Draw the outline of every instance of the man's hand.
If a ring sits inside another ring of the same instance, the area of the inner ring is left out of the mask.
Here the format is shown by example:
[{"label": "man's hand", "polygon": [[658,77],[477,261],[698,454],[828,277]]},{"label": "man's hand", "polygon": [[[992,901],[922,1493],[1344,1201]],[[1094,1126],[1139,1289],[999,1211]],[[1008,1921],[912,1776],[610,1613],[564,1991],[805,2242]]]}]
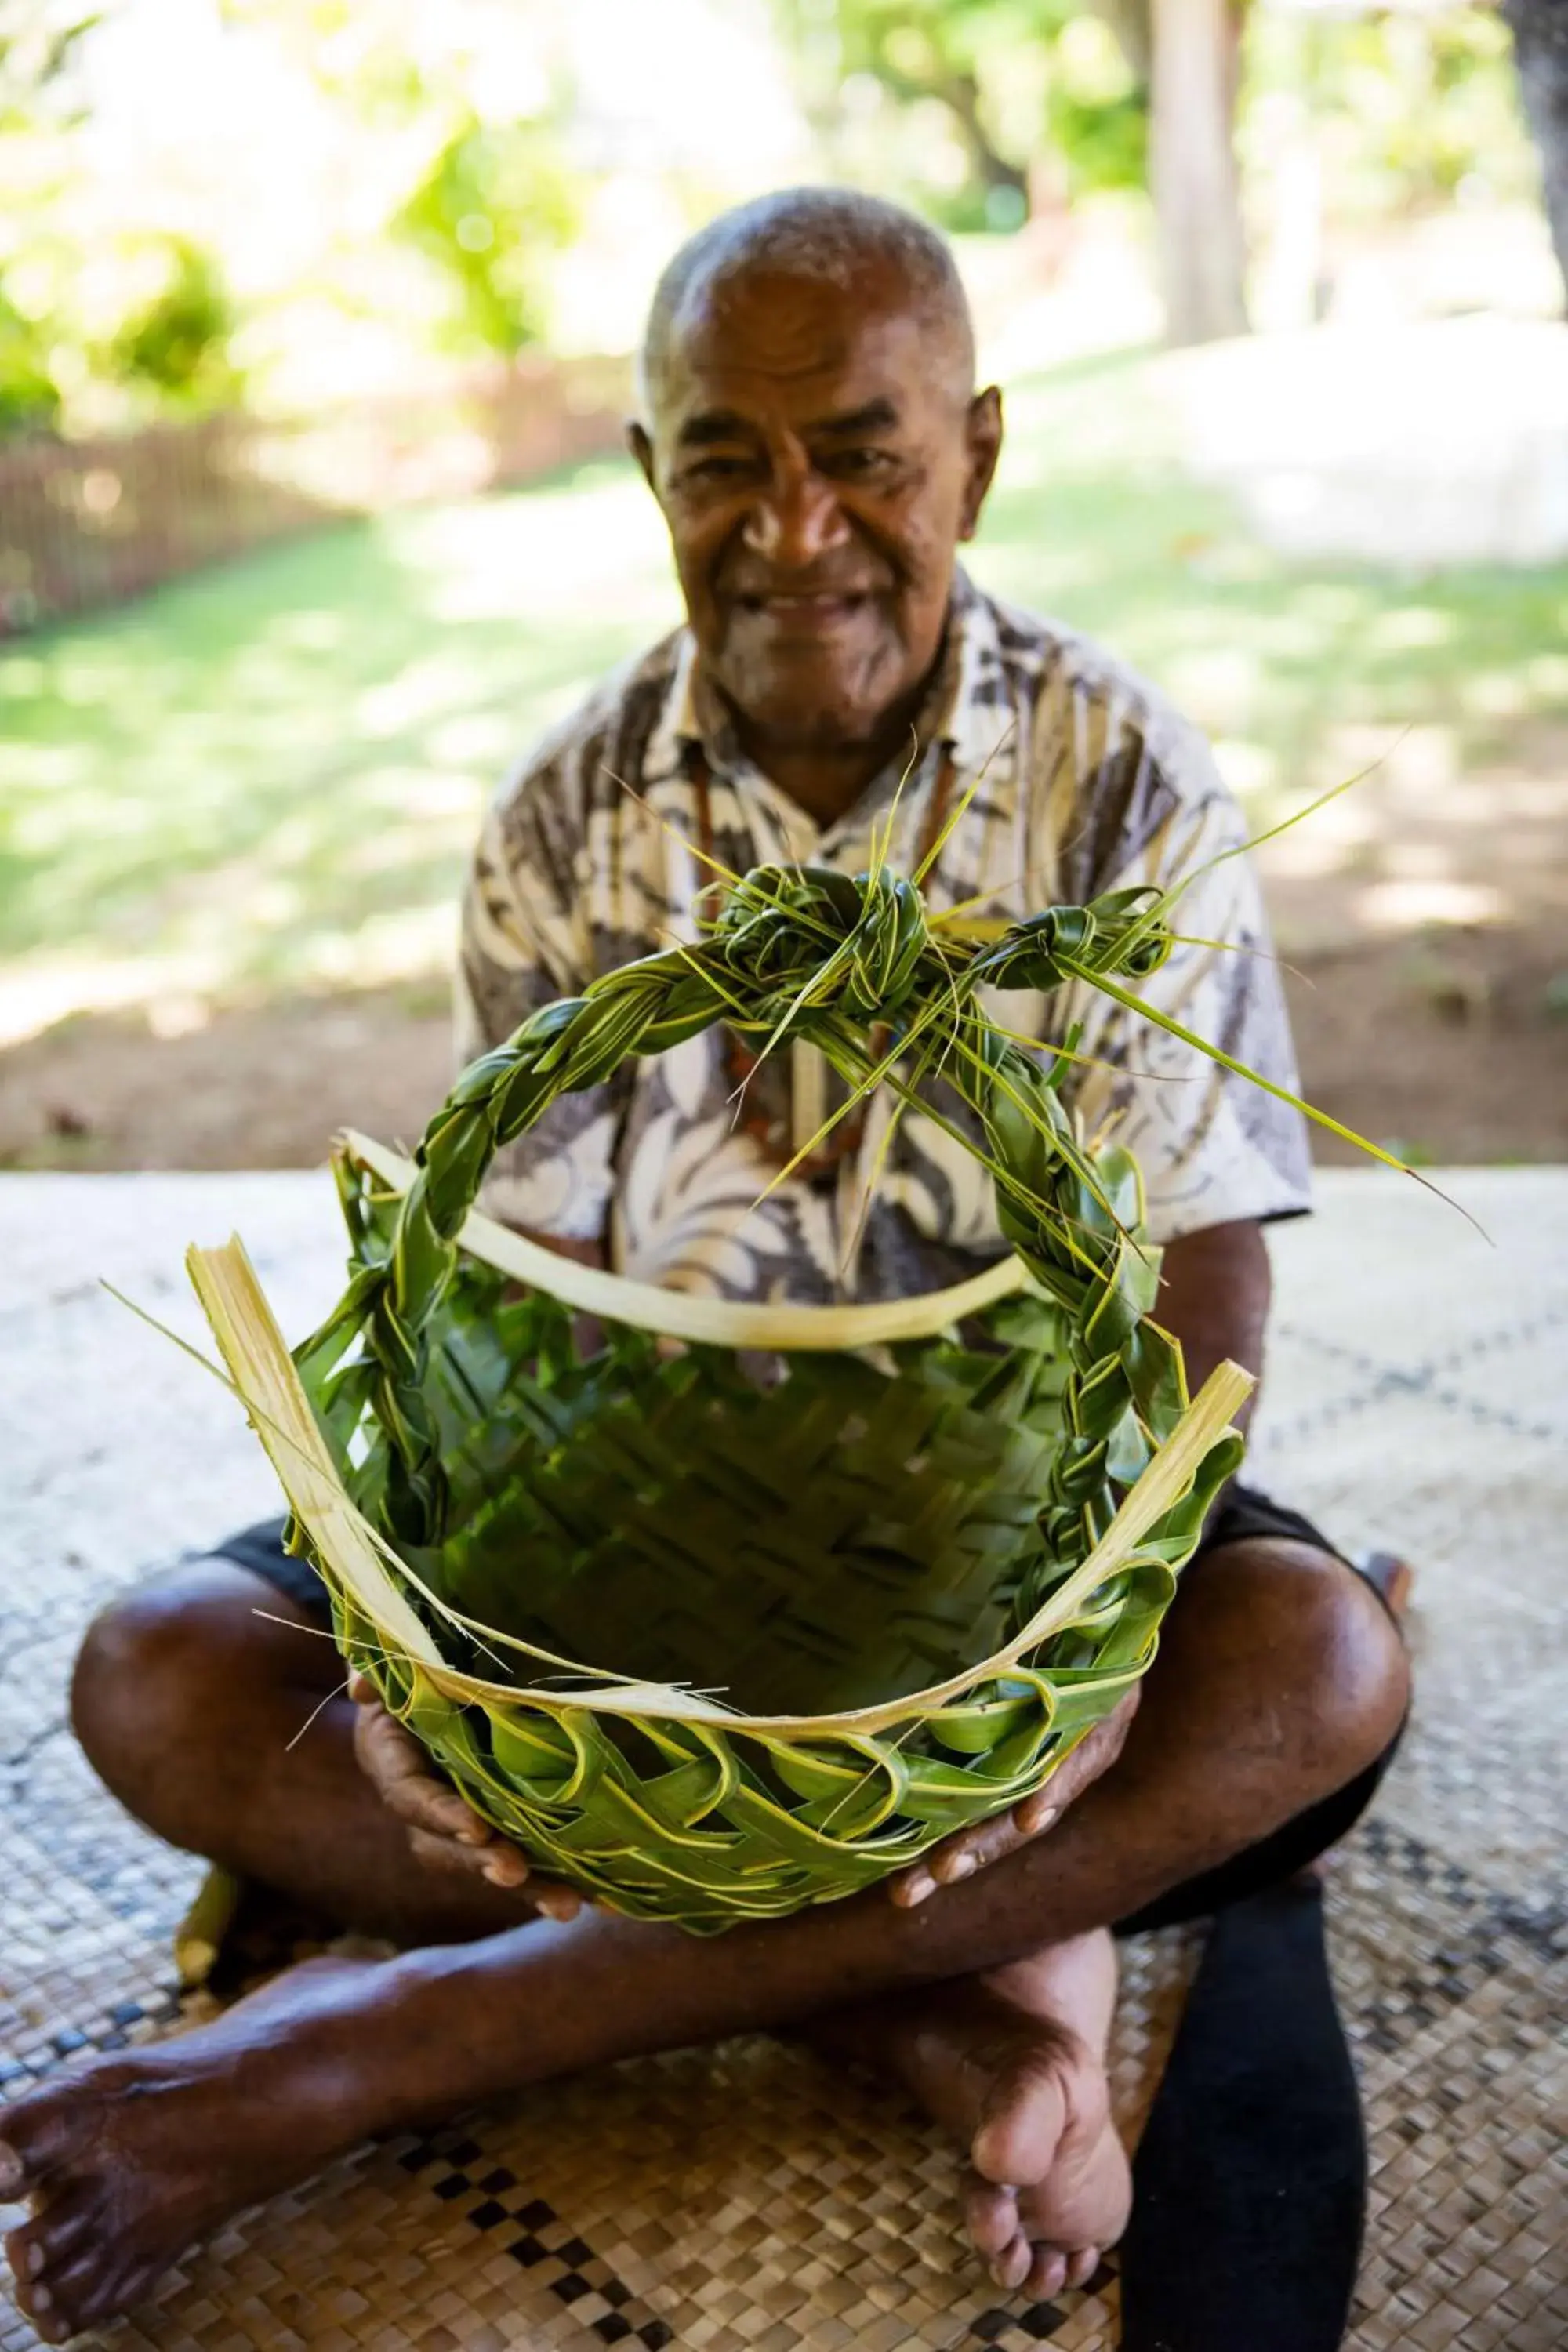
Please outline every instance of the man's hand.
[{"label": "man's hand", "polygon": [[[384,1707],[370,1681],[357,1676],[349,1690],[356,1705],[355,1746],[357,1760],[390,1810],[406,1826],[411,1852],[428,1867],[479,1877],[500,1889],[519,1892],[531,1906],[557,1921],[574,1917],[584,1903],[577,1889],[537,1876],[526,1853],[496,1833],[434,1769],[424,1748]],[[893,1902],[912,1908],[941,1887],[959,1883],[1046,1832],[1077,1797],[1117,1759],[1139,1702],[1140,1688],[1136,1685],[1106,1719],[1085,1737],[1043,1788],[1004,1816],[959,1832],[940,1844],[918,1864],[888,1882]]]},{"label": "man's hand", "polygon": [[1041,1789],[1005,1814],[954,1834],[932,1849],[919,1864],[888,1881],[892,1901],[902,1908],[920,1905],[939,1888],[968,1879],[979,1870],[1007,1856],[1052,1827],[1071,1802],[1118,1759],[1141,1697],[1141,1685],[1135,1684],[1106,1718],[1085,1736]]},{"label": "man's hand", "polygon": [[497,1834],[468,1804],[456,1789],[437,1773],[427,1754],[383,1704],[374,1685],[366,1677],[355,1676],[348,1693],[358,1709],[353,1738],[357,1761],[391,1811],[406,1826],[411,1852],[426,1866],[482,1878],[499,1889],[519,1892],[529,1905],[559,1922],[575,1917],[584,1899],[574,1888],[537,1876],[526,1853]]}]

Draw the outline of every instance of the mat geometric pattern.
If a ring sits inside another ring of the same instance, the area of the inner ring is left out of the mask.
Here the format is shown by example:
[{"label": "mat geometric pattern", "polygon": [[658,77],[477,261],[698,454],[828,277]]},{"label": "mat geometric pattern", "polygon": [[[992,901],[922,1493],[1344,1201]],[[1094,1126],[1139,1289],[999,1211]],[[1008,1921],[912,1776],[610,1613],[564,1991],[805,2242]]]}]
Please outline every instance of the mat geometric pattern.
[{"label": "mat geometric pattern", "polygon": [[[1397,1548],[1416,1563],[1417,1720],[1376,1811],[1341,1857],[1329,1896],[1334,1965],[1364,2094],[1373,2169],[1368,2240],[1351,2341],[1362,2352],[1546,2352],[1568,2340],[1563,1740],[1568,1698],[1568,1171],[1515,1169],[1441,1178],[1489,1228],[1495,1248],[1412,1184],[1362,1171],[1323,1176],[1317,1217],[1274,1231],[1278,1316],[1253,1474],[1352,1547]],[[754,2352],[881,2352],[903,2346],[1097,2352],[1118,2342],[1114,2268],[1050,2305],[1001,2301],[963,2253],[952,2151],[888,2091],[842,2079],[797,2050],[760,2039],[642,2063],[541,2092],[431,2138],[372,2147],[237,2224],[188,2263],[150,2311],[97,2340],[120,2351],[500,2352],[503,2347]],[[242,1232],[289,1333],[310,1328],[340,1286],[334,1207],[324,1176],[0,1178],[0,2101],[92,2053],[154,2035],[178,2018],[168,1938],[197,1873],[137,1832],[97,1789],[63,1727],[73,1644],[91,1611],[127,1580],[272,1507],[269,1475],[226,1396],[96,1286],[99,1272],[196,1338],[180,1264],[184,1243]],[[1131,2131],[1147,2110],[1200,1944],[1182,1930],[1130,1947],[1114,2051],[1118,2110]],[[22,2352],[37,2339],[0,2295],[0,2352]]]}]

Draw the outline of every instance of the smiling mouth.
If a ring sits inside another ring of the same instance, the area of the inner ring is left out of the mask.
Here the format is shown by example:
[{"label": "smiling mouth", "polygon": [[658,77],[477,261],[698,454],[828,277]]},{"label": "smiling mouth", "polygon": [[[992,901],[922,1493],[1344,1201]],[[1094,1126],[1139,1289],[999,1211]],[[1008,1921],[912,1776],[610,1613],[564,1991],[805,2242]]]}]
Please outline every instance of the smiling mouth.
[{"label": "smiling mouth", "polygon": [[793,592],[789,591],[742,593],[735,601],[742,612],[787,623],[795,622],[809,627],[826,627],[856,614],[871,602],[871,592],[860,588],[832,591]]}]

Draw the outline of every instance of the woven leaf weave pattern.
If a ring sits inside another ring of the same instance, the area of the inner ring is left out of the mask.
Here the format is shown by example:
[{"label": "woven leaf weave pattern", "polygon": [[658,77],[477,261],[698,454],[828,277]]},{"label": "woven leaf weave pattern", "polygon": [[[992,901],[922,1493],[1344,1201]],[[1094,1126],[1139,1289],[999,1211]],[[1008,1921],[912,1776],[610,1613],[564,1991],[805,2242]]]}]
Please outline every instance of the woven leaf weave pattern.
[{"label": "woven leaf weave pattern", "polygon": [[[341,1307],[297,1359],[360,1506],[411,1571],[406,1588],[458,1672],[487,1685],[467,1701],[395,1654],[336,1586],[340,1638],[483,1813],[547,1866],[621,1909],[705,1929],[849,1893],[1034,1789],[1148,1664],[1175,1576],[1237,1448],[1213,1445],[1190,1486],[1040,1654],[987,1679],[984,1663],[1083,1561],[1185,1408],[1177,1349],[1148,1318],[1157,1276],[1137,1236],[1141,1185],[1125,1153],[1083,1150],[1058,1092],[1066,1062],[1003,1035],[976,1000],[980,986],[1044,990],[1108,972],[1135,982],[1170,950],[1142,892],[1047,912],[988,941],[929,920],[918,889],[895,876],[763,867],[738,884],[705,938],[606,975],[582,997],[549,1006],[466,1072],[427,1131],[401,1200],[346,1156],[338,1166],[357,1265]],[[797,1035],[815,1044],[857,1090],[882,1082],[901,1100],[941,1078],[976,1115],[1005,1230],[1038,1287],[966,1334],[899,1347],[888,1361],[808,1354],[761,1384],[721,1349],[695,1347],[670,1361],[645,1333],[612,1325],[585,1347],[567,1308],[542,1290],[514,1298],[458,1242],[491,1158],[563,1093],[598,1084],[628,1055],[660,1052],[722,1019],[764,1053]],[[710,1689],[737,1721],[606,1708],[616,1680]],[[857,1708],[908,1697],[907,1714],[871,1731],[847,1721]],[[920,1694],[973,1667],[971,1685],[931,1705]]]}]

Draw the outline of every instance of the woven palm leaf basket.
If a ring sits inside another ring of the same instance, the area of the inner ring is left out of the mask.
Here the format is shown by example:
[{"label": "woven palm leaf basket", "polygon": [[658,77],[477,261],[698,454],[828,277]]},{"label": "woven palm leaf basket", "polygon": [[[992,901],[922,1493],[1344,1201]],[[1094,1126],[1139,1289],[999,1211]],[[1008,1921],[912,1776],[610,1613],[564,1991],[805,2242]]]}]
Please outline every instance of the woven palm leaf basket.
[{"label": "woven palm leaf basket", "polygon": [[[190,1252],[190,1270],[230,1374],[292,1505],[292,1538],[327,1581],[339,1643],[483,1816],[553,1874],[616,1910],[704,1932],[850,1895],[1037,1789],[1149,1665],[1178,1573],[1241,1446],[1229,1423],[1251,1383],[1229,1364],[1189,1403],[1177,1345],[1151,1318],[1158,1263],[1140,1239],[1141,1180],[1125,1150],[1084,1148],[1059,1092],[1072,1050],[1025,1045],[989,1017],[980,992],[1090,982],[1127,1003],[1172,947],[1163,900],[1130,891],[1009,926],[929,915],[915,883],[890,874],[765,866],[739,880],[700,938],[605,975],[579,998],[549,1005],[464,1074],[410,1160],[350,1135],[334,1160],[353,1254],[348,1288],[327,1323],[290,1358],[240,1244]],[[492,1158],[558,1098],[721,1021],[762,1055],[800,1039],[822,1053],[857,1101],[879,1087],[962,1136],[989,1169],[1010,1256],[957,1289],[878,1305],[749,1307],[656,1288],[577,1265],[492,1223],[473,1206]]]}]

